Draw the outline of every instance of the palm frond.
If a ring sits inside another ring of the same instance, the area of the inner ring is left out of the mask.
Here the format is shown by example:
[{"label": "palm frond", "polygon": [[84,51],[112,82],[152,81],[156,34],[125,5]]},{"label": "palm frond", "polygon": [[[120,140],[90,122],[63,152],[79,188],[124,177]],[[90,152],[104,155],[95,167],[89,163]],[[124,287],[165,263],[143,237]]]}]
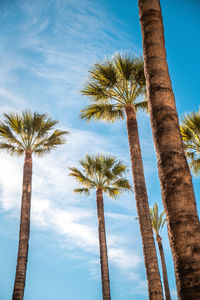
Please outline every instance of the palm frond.
[{"label": "palm frond", "polygon": [[119,77],[126,79],[128,82],[132,76],[133,69],[134,63],[134,57],[130,55],[127,54],[123,55],[119,53],[118,53],[113,57],[114,61],[117,72]]},{"label": "palm frond", "polygon": [[126,171],[127,173],[127,167],[122,161],[118,161],[113,167],[112,169],[112,173],[116,176],[122,176]]},{"label": "palm frond", "polygon": [[71,172],[68,174],[71,176],[83,186],[87,187],[88,188],[93,188],[95,185],[95,183],[83,174],[81,171],[74,167],[70,168],[68,168]]},{"label": "palm frond", "polygon": [[[99,106],[89,106],[85,109],[81,111],[81,119],[90,120],[93,118],[97,120],[111,121],[112,122],[117,119],[124,118],[124,111],[126,104],[131,104],[141,95],[145,95],[145,83],[143,58],[135,58],[132,56],[127,54],[123,55],[118,53],[109,60],[107,59],[100,63],[95,64],[93,68],[90,69],[89,73],[89,77],[81,92],[85,95],[89,96],[93,101],[95,105],[101,105]],[[113,110],[110,104],[121,104]],[[108,105],[102,112],[102,104],[106,104]]]},{"label": "palm frond", "polygon": [[85,194],[87,196],[91,195],[90,194],[90,190],[87,188],[78,188],[74,189],[75,194],[76,193]]},{"label": "palm frond", "polygon": [[14,113],[8,114],[4,113],[4,118],[5,124],[6,124],[11,128],[12,128],[13,131],[18,134],[22,134],[21,133],[23,127],[22,126],[22,121],[19,115],[17,114],[12,114]]},{"label": "palm frond", "polygon": [[180,127],[183,140],[183,143],[186,156],[188,158],[190,167],[194,174],[195,175],[199,175],[200,173],[200,111],[196,111],[198,112],[192,112],[188,114],[185,114],[181,122],[181,126]]},{"label": "palm frond", "polygon": [[20,149],[24,150],[24,146],[23,144],[14,134],[11,127],[9,127],[5,121],[5,123],[1,122],[0,123],[0,138],[3,143],[9,144],[13,146],[15,148],[22,148]]},{"label": "palm frond", "polygon": [[144,88],[146,85],[146,81],[144,71],[144,64],[143,57],[139,57],[141,58],[135,58],[134,61],[133,67],[132,76],[131,80],[133,81],[142,88]]},{"label": "palm frond", "polygon": [[127,167],[120,161],[114,156],[98,154],[94,156],[95,155],[89,155],[87,154],[85,158],[79,161],[83,169],[82,171],[74,167],[68,169],[71,171],[69,175],[73,177],[77,181],[85,188],[88,190],[101,188],[105,192],[111,197],[115,198],[123,192],[128,191],[132,189],[130,184],[128,180],[122,176],[125,172]]},{"label": "palm frond", "polygon": [[136,113],[138,110],[142,110],[146,112],[147,113],[149,113],[148,105],[148,101],[146,100],[142,101],[139,102],[135,103],[134,102],[134,106]]},{"label": "palm frond", "polygon": [[44,154],[49,152],[53,149],[60,145],[64,144],[66,141],[65,136],[70,133],[66,131],[55,130],[51,135],[44,138],[38,141],[38,138],[35,142],[32,149],[34,153],[39,155]]},{"label": "palm frond", "polygon": [[157,203],[155,203],[153,207],[154,208],[150,208],[150,214],[152,225],[152,227],[156,235],[159,234],[163,227],[166,221],[166,219],[164,217],[164,210],[159,216],[158,207]]},{"label": "palm frond", "polygon": [[117,120],[124,119],[125,115],[122,106],[118,105],[106,104],[100,103],[102,104],[92,104],[81,110],[80,117],[85,120],[87,121],[91,121],[92,119],[97,120],[103,120],[107,122],[111,122],[111,123]]},{"label": "palm frond", "polygon": [[0,149],[2,150],[6,150],[10,155],[14,155],[14,154],[19,156],[23,154],[24,152],[24,150],[18,147],[11,144],[8,144],[4,142],[0,142]]},{"label": "palm frond", "polygon": [[96,83],[105,88],[109,88],[116,84],[117,78],[117,76],[116,71],[112,63],[107,59],[103,62],[105,63],[96,63],[89,71],[91,78],[96,81]]},{"label": "palm frond", "polygon": [[90,96],[92,100],[97,100],[95,101],[102,100],[106,101],[109,97],[110,94],[108,93],[107,89],[106,89],[95,82],[87,82],[83,87],[83,88],[80,92],[85,95]]},{"label": "palm frond", "polygon": [[128,191],[132,191],[132,187],[129,182],[130,181],[125,178],[120,178],[118,179],[117,180],[113,182],[113,186],[114,186],[119,189],[127,190]]},{"label": "palm frond", "polygon": [[193,159],[190,161],[189,165],[194,174],[194,175],[198,176],[196,175],[200,175],[200,156],[199,158]]},{"label": "palm frond", "polygon": [[122,190],[115,187],[104,186],[103,189],[104,192],[110,197],[114,199],[116,199],[122,192]]},{"label": "palm frond", "polygon": [[58,121],[52,120],[45,114],[32,113],[28,110],[24,110],[21,114],[16,114],[12,113],[8,114],[4,114],[4,118],[2,122],[0,122],[0,142],[5,144],[2,148],[2,149],[6,149],[5,145],[6,144],[11,146],[8,148],[17,154],[24,152],[22,151],[30,150],[38,155],[42,155],[48,152],[57,146],[65,143],[65,136],[69,133],[66,131],[54,130],[53,134],[50,132]]}]

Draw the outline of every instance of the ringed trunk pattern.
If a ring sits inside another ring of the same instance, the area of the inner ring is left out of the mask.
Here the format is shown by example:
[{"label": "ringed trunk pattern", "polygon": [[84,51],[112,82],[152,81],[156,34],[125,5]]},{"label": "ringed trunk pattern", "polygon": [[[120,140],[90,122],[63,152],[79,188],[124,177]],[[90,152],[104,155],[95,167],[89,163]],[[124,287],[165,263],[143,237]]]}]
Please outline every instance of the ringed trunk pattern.
[{"label": "ringed trunk pattern", "polygon": [[136,115],[133,105],[127,105],[126,107],[127,125],[129,145],[131,158],[133,178],[134,185],[135,197],[140,228],[142,239],[144,258],[148,284],[149,300],[163,300],[163,294],[161,280],[158,265],[156,250],[153,234],[151,221],[147,194],[141,152],[139,138]]},{"label": "ringed trunk pattern", "polygon": [[98,187],[96,194],[97,209],[98,223],[99,243],[100,253],[101,273],[102,286],[103,300],[109,300],[111,299],[110,292],[110,283],[109,276],[108,259],[107,253],[106,234],[105,228],[104,211],[103,196],[102,189]]},{"label": "ringed trunk pattern", "polygon": [[26,151],[25,155],[25,159],[23,173],[23,187],[22,196],[21,209],[20,226],[19,241],[18,252],[16,272],[14,287],[13,293],[12,300],[23,300],[26,276],[27,263],[28,257],[29,238],[30,228],[30,218],[31,196],[32,174],[32,156],[31,151]]},{"label": "ringed trunk pattern", "polygon": [[157,234],[156,238],[158,245],[161,261],[162,269],[163,278],[165,294],[165,299],[167,300],[171,300],[169,285],[168,281],[167,270],[165,261],[164,252],[162,244],[162,240],[160,236],[160,235]]},{"label": "ringed trunk pattern", "polygon": [[166,59],[166,55],[163,24],[160,4],[159,0],[138,0],[140,21],[142,33],[145,75],[146,79],[150,113],[154,142],[156,150],[163,203],[167,218],[168,232],[174,262],[177,287],[179,300],[193,300],[200,299],[200,227],[190,172],[184,153],[177,112]]}]

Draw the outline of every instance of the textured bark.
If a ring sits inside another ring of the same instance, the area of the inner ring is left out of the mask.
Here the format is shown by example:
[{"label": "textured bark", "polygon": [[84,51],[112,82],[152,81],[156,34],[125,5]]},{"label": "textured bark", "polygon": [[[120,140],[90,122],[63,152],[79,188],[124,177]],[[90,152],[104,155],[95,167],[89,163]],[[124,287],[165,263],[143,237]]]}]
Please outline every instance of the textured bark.
[{"label": "textured bark", "polygon": [[179,300],[193,300],[200,299],[200,227],[191,177],[187,162],[184,153],[175,103],[175,99],[173,93],[166,59],[166,55],[162,17],[160,4],[159,0],[138,0],[139,6],[139,11],[143,42],[144,63],[150,113],[154,142],[156,150],[158,163],[158,168],[161,186],[163,203],[167,218],[168,232],[174,262],[177,287]]},{"label": "textured bark", "polygon": [[152,225],[150,217],[149,206],[146,188],[141,152],[139,138],[136,116],[133,106],[131,105],[126,107],[127,123],[127,127],[132,167],[134,187],[136,204],[142,239],[144,258],[148,284],[149,300],[159,300],[163,299],[163,294],[161,280],[159,271],[155,244],[153,236]]},{"label": "textured bark", "polygon": [[168,280],[166,264],[165,262],[164,251],[163,249],[161,237],[158,235],[157,234],[156,238],[158,245],[161,261],[162,268],[163,280],[164,284],[165,298],[167,300],[171,300],[169,285]]},{"label": "textured bark", "polygon": [[32,158],[31,151],[26,151],[25,156],[24,168],[23,173],[23,187],[22,196],[21,211],[20,226],[19,241],[18,252],[16,272],[14,287],[13,293],[12,300],[23,300],[26,276],[26,271],[27,267],[29,239],[30,225],[30,218],[31,196],[32,173]]},{"label": "textured bark", "polygon": [[109,300],[111,299],[110,292],[110,283],[109,276],[108,259],[107,252],[106,235],[105,228],[104,211],[103,196],[102,189],[98,188],[97,191],[96,196],[97,206],[98,226],[99,240],[100,256],[101,270],[102,290],[103,296],[103,300]]}]

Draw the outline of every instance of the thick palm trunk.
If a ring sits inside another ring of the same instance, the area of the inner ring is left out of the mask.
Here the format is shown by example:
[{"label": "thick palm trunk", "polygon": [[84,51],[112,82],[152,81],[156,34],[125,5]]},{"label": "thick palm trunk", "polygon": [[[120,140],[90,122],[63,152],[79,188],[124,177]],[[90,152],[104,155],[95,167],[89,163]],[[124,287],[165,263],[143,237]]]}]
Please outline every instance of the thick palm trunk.
[{"label": "thick palm trunk", "polygon": [[17,264],[15,280],[13,293],[12,300],[23,300],[25,284],[28,255],[29,234],[30,230],[30,218],[31,196],[32,173],[32,158],[31,151],[26,151],[25,156],[24,168],[23,173],[23,190],[22,194],[21,213],[20,223],[19,244],[18,251]]},{"label": "thick palm trunk", "polygon": [[171,300],[169,285],[168,281],[167,270],[165,261],[164,252],[163,248],[162,243],[161,237],[158,235],[157,234],[156,239],[158,243],[158,246],[161,260],[162,270],[164,286],[165,294],[165,299],[167,300]]},{"label": "thick palm trunk", "polygon": [[200,227],[191,177],[187,162],[184,153],[175,103],[174,95],[172,89],[166,58],[166,54],[161,9],[159,0],[138,0],[139,6],[139,11],[143,42],[144,61],[150,112],[152,128],[158,163],[158,168],[161,186],[163,203],[167,219],[169,237],[175,268],[176,280],[179,300],[193,300],[200,299]]},{"label": "thick palm trunk", "polygon": [[153,234],[151,221],[147,194],[141,154],[136,116],[133,106],[131,105],[126,107],[127,123],[127,127],[132,167],[134,187],[136,203],[142,239],[144,257],[147,279],[148,283],[149,300],[159,300],[163,299],[162,287],[158,265],[156,250]]},{"label": "thick palm trunk", "polygon": [[98,188],[97,191],[96,196],[97,206],[98,226],[99,240],[100,256],[101,270],[102,290],[103,296],[103,300],[109,300],[111,299],[110,292],[109,270],[108,265],[107,247],[106,240],[105,224],[104,215],[104,211],[103,196],[102,189]]}]

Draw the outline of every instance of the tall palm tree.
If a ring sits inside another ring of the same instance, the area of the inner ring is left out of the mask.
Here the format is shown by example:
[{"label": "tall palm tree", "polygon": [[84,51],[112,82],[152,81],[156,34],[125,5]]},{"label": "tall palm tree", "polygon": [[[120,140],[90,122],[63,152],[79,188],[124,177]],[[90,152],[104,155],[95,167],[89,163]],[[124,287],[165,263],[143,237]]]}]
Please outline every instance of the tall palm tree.
[{"label": "tall palm tree", "polygon": [[156,236],[156,240],[158,244],[159,251],[161,260],[162,270],[164,286],[165,294],[165,299],[167,300],[171,300],[171,298],[168,280],[167,271],[165,260],[164,253],[161,236],[160,237],[160,233],[166,221],[166,218],[164,218],[164,210],[160,215],[158,211],[158,206],[156,202],[153,208],[150,208],[150,213],[152,225],[152,227],[154,231]]},{"label": "tall palm tree", "polygon": [[30,227],[31,190],[32,180],[32,154],[41,156],[51,151],[52,149],[65,142],[64,137],[68,132],[58,130],[54,130],[54,127],[58,122],[50,119],[47,115],[43,114],[33,113],[26,111],[21,114],[4,114],[4,119],[0,123],[0,149],[5,150],[10,154],[25,155],[23,174],[22,199],[21,206],[19,241],[17,263],[14,287],[12,299],[15,300],[22,300],[24,295],[25,282],[28,256],[29,237]]},{"label": "tall palm tree", "polygon": [[143,167],[136,116],[136,112],[140,109],[148,110],[147,101],[139,99],[145,92],[145,81],[143,65],[143,60],[139,58],[134,58],[130,56],[117,54],[111,60],[107,60],[100,64],[98,63],[89,71],[90,75],[88,81],[83,88],[82,93],[90,97],[92,103],[81,111],[81,118],[90,121],[91,119],[102,120],[109,122],[113,122],[119,119],[124,119],[126,115],[128,136],[131,159],[135,196],[141,235],[142,235],[143,250],[148,284],[149,297],[154,300],[163,299],[163,295],[161,282],[157,259],[156,251],[151,222]]},{"label": "tall palm tree", "polygon": [[181,133],[182,135],[184,148],[187,159],[188,157],[190,167],[193,172],[196,176],[200,174],[200,109],[199,111],[190,113],[185,115],[182,120],[181,125]]},{"label": "tall palm tree", "polygon": [[175,267],[175,271],[178,294],[179,299],[184,300],[188,299],[192,300],[196,299],[200,299],[200,228],[190,171],[185,157],[174,96],[173,92],[166,59],[166,54],[162,16],[160,4],[160,0],[138,0],[140,21],[142,34],[145,75],[147,83],[147,91],[154,142],[157,155],[159,174],[164,208],[167,218],[169,239]]},{"label": "tall palm tree", "polygon": [[117,160],[115,157],[111,156],[98,155],[94,156],[86,155],[85,159],[80,161],[81,166],[83,170],[81,171],[74,167],[70,169],[70,174],[82,187],[74,190],[75,192],[82,193],[89,195],[91,190],[95,190],[96,192],[97,213],[98,219],[98,224],[99,242],[100,252],[101,274],[102,286],[103,300],[111,300],[110,290],[110,286],[109,273],[107,252],[106,235],[105,227],[104,212],[103,193],[107,194],[110,198],[117,198],[122,192],[132,190],[128,180],[124,176],[127,168],[122,162]]}]

